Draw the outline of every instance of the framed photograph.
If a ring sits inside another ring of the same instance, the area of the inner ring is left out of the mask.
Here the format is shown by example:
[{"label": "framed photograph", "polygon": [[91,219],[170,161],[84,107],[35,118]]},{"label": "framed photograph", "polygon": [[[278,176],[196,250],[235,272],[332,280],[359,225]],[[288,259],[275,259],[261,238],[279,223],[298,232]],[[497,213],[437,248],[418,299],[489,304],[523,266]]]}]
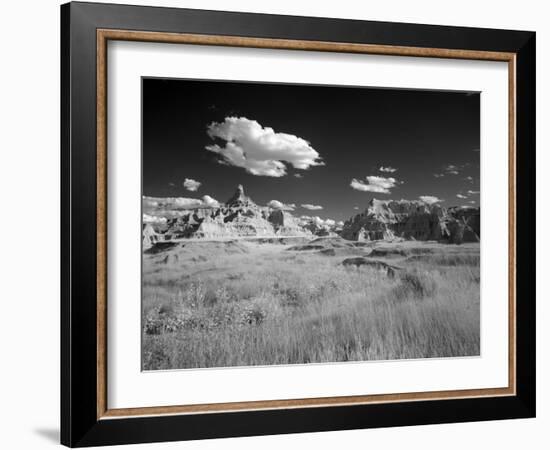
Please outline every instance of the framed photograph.
[{"label": "framed photograph", "polygon": [[535,417],[535,33],[529,32],[69,2],[61,7],[62,158],[61,441],[70,447]]}]

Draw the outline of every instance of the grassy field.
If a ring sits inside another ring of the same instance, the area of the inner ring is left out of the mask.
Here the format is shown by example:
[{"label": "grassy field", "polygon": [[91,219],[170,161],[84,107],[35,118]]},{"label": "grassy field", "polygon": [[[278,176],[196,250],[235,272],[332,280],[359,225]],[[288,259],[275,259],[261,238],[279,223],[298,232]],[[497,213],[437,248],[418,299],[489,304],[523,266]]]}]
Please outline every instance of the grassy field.
[{"label": "grassy field", "polygon": [[[148,250],[143,258],[143,331],[142,368],[148,370],[283,364],[291,364],[479,355],[480,343],[479,276],[479,244],[450,245],[417,242],[358,244],[333,238],[319,239],[307,245],[300,244],[238,241],[181,243]],[[394,275],[374,266],[344,266],[342,260],[362,255],[368,260],[383,261],[397,268]]]}]

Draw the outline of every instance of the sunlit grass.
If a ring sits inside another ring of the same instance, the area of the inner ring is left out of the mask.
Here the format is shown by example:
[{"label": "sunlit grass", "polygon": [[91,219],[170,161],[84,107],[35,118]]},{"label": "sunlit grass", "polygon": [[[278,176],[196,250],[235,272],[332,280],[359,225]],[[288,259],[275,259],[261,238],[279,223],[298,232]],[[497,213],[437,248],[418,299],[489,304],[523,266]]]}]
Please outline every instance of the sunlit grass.
[{"label": "sunlit grass", "polygon": [[309,253],[286,252],[277,246],[239,245],[233,250],[228,245],[221,253],[219,248],[178,248],[167,253],[144,258],[143,314],[143,366],[144,370],[355,361],[389,359],[470,356],[479,354],[479,257],[474,255],[444,254],[402,260],[403,268],[394,279],[370,267],[346,268],[340,264],[342,258]]}]

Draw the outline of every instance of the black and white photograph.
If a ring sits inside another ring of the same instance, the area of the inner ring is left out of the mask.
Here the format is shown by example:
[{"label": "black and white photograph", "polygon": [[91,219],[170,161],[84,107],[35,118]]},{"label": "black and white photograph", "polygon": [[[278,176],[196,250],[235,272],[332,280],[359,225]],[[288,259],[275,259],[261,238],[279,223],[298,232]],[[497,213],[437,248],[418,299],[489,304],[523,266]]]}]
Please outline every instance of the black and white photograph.
[{"label": "black and white photograph", "polygon": [[366,446],[388,450],[536,449],[549,438],[550,315],[550,240],[545,235],[550,219],[545,193],[550,191],[550,57],[547,4],[533,0],[494,3],[465,0],[450,8],[435,0],[378,2],[269,0],[196,0],[76,1],[32,0],[3,4],[2,142],[0,183],[3,191],[2,352],[2,428],[0,448],[11,450],[46,450],[54,447],[213,450],[364,450]]},{"label": "black and white photograph", "polygon": [[157,370],[479,356],[480,350],[480,100],[479,92],[448,91],[142,78],[142,370]]}]

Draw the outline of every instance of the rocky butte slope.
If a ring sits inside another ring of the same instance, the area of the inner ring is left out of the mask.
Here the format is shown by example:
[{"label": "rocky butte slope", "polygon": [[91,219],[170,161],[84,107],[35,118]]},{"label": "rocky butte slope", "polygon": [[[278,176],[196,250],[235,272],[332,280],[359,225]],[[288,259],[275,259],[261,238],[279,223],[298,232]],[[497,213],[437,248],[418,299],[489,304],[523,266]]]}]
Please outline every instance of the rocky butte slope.
[{"label": "rocky butte slope", "polygon": [[401,238],[407,239],[447,241],[453,243],[474,242],[479,240],[480,232],[480,208],[445,208],[437,204],[428,204],[422,201],[394,200],[383,201],[372,199],[365,211],[351,218],[345,222],[341,235],[344,239],[362,241]]},{"label": "rocky butte slope", "polygon": [[308,230],[299,225],[298,221],[288,212],[258,205],[245,195],[243,186],[239,185],[235,193],[225,204],[211,208],[200,208],[184,211],[177,217],[169,219],[165,225],[158,230],[165,237],[161,240],[168,240],[176,238],[192,238],[213,239],[239,237],[295,236],[312,236]]},{"label": "rocky butte slope", "polygon": [[[145,249],[158,242],[165,242],[177,239],[193,238],[206,240],[245,237],[297,237],[334,236],[338,234],[345,239],[353,241],[390,240],[397,238],[420,240],[432,240],[455,243],[479,241],[480,231],[480,208],[445,208],[436,204],[429,204],[419,201],[390,201],[371,200],[366,210],[346,221],[342,227],[331,220],[324,221],[317,217],[303,216],[297,219],[288,211],[257,205],[250,197],[246,196],[243,188],[240,184],[231,198],[224,204],[208,207],[200,207],[192,209],[178,209],[176,217],[164,218],[161,223],[143,225],[143,241]],[[162,200],[158,206],[163,207]]]}]

